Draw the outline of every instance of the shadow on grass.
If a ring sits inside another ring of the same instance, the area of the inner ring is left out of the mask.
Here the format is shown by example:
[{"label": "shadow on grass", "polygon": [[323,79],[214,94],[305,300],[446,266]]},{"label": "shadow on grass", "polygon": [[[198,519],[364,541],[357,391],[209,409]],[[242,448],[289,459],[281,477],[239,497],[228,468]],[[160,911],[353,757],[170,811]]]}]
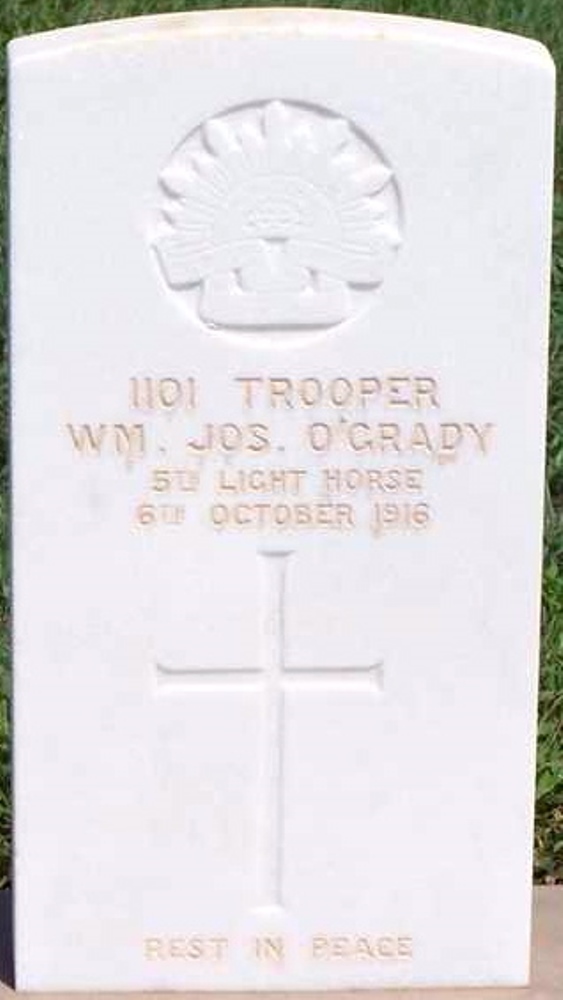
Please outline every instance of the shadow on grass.
[{"label": "shadow on grass", "polygon": [[13,989],[15,980],[14,973],[13,928],[12,894],[11,890],[0,891],[0,984]]}]

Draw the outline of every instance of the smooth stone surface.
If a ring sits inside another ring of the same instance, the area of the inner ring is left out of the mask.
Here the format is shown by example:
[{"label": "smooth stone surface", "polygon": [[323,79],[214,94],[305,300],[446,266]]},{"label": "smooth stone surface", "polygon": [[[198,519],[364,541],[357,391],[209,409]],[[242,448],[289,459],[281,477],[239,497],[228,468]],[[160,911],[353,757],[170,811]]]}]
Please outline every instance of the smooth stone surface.
[{"label": "smooth stone surface", "polygon": [[[391,1000],[408,994],[409,1000],[488,1000],[560,1000],[563,996],[563,949],[562,945],[563,909],[563,887],[535,887],[532,932],[532,949],[531,982],[529,988],[486,990],[477,989],[449,990],[427,990],[391,991],[363,992],[362,997],[372,996],[376,1000]],[[6,995],[17,995],[13,988],[12,958],[10,924],[11,910],[11,894],[3,891],[0,895],[0,992]],[[336,991],[331,993],[332,1000],[350,1000],[356,994]],[[327,995],[323,993],[291,993],[294,1000],[301,996],[306,1000]],[[112,994],[101,994],[92,993],[78,995],[91,998],[103,996],[111,1000]],[[167,995],[153,993],[154,1000],[160,1000]],[[280,992],[268,996],[280,997]],[[62,994],[50,994],[54,999]],[[216,997],[226,995],[214,993]]]},{"label": "smooth stone surface", "polygon": [[16,798],[16,965],[18,986],[25,990],[316,989],[524,984],[528,979],[553,110],[553,67],[544,49],[533,41],[442,23],[327,11],[249,10],[161,17],[74,29],[15,41],[10,50],[12,117]]}]

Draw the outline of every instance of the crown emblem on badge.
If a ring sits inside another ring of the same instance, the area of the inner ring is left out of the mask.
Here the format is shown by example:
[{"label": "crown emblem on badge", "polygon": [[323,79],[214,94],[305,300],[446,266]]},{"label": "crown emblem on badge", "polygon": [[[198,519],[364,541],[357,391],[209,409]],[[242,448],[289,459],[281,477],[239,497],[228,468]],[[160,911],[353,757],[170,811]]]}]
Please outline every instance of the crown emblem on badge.
[{"label": "crown emblem on badge", "polygon": [[314,107],[276,100],[239,108],[205,122],[182,143],[159,177],[165,197],[154,245],[167,285],[188,297],[200,319],[211,326],[250,331],[330,327],[350,317],[360,296],[380,285],[387,266],[400,244],[398,194],[393,173],[372,144],[343,118]]}]

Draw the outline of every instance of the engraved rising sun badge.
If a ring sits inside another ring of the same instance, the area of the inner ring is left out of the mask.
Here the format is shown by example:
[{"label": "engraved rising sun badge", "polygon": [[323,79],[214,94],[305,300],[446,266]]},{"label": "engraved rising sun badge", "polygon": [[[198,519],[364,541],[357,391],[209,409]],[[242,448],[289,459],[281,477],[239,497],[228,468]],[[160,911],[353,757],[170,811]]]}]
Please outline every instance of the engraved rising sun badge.
[{"label": "engraved rising sun badge", "polygon": [[153,243],[166,282],[207,326],[250,332],[273,329],[285,331],[333,327],[357,312],[365,295],[380,286],[386,269],[401,243],[399,193],[392,170],[371,141],[344,118],[315,106],[277,100],[239,107],[205,121],[179,145],[158,179],[165,199],[160,206],[160,220]]}]

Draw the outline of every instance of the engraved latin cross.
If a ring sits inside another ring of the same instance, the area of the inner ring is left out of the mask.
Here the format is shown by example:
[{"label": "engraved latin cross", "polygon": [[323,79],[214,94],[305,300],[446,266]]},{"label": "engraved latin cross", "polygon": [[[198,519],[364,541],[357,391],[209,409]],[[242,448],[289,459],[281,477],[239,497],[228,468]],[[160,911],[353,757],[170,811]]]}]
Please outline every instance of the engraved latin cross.
[{"label": "engraved latin cross", "polygon": [[285,618],[288,561],[292,554],[288,551],[263,551],[258,554],[263,561],[266,581],[263,620],[264,655],[262,664],[246,668],[211,668],[186,667],[157,663],[157,676],[160,686],[197,690],[234,688],[247,689],[249,684],[263,693],[262,745],[259,760],[260,771],[257,821],[258,861],[257,877],[258,907],[262,909],[283,906],[283,788],[285,733],[285,692],[295,688],[322,688],[337,691],[354,689],[377,693],[382,687],[383,663],[348,667],[320,666],[309,667],[289,665],[286,661]]}]

